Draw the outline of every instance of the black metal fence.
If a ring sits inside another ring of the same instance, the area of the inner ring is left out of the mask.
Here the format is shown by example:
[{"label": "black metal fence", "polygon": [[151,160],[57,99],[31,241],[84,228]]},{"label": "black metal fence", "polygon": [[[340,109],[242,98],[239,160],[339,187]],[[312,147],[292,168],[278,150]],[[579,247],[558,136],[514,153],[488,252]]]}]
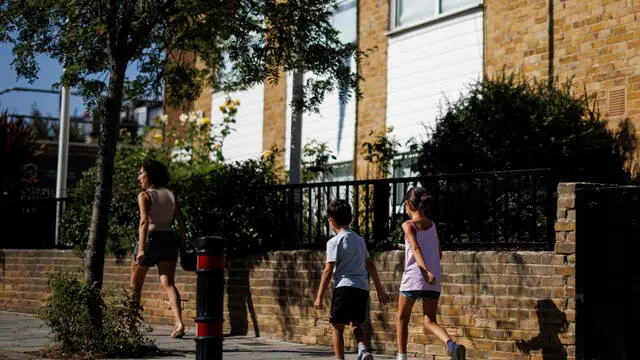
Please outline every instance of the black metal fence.
[{"label": "black metal fence", "polygon": [[3,203],[0,209],[0,226],[3,231],[1,248],[40,249],[55,248],[55,241],[56,211],[58,207],[63,207],[72,199],[64,198],[26,199],[11,201],[3,197]]},{"label": "black metal fence", "polygon": [[292,234],[285,248],[323,248],[331,234],[326,215],[327,204],[334,199],[346,199],[351,203],[354,213],[354,221],[352,225],[368,242],[370,249],[379,250],[397,248],[397,244],[403,241],[401,223],[408,219],[403,206],[404,194],[411,186],[422,186],[431,193],[433,201],[427,213],[436,222],[443,249],[514,249],[545,250],[553,248],[556,210],[556,192],[558,181],[556,174],[549,169],[531,170],[462,174],[407,178],[351,181],[327,183],[314,183],[276,186],[266,189],[270,197],[278,197],[285,203],[282,208],[286,213],[283,218]]}]

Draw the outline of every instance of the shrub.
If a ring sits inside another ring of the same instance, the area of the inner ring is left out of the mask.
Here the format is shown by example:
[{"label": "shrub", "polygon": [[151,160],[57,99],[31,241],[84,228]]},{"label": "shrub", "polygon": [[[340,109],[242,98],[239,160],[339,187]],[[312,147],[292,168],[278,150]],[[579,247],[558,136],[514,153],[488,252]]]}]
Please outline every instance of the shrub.
[{"label": "shrub", "polygon": [[429,140],[423,144],[416,170],[423,174],[452,173],[541,168],[553,168],[565,174],[565,180],[608,182],[625,182],[628,176],[624,168],[629,144],[624,143],[628,138],[629,127],[617,135],[609,130],[587,95],[577,96],[572,95],[570,81],[564,84],[541,81],[530,81],[511,75],[503,74],[493,79],[486,78],[472,85],[468,93],[455,102],[450,104],[438,120]]},{"label": "shrub", "polygon": [[[78,280],[67,274],[54,274],[47,283],[52,294],[45,300],[45,304],[39,315],[52,330],[53,338],[59,347],[57,355],[66,358],[71,354],[79,355],[84,358],[125,357],[138,356],[156,351],[154,343],[147,337],[151,329],[143,324],[139,311],[129,295],[125,292],[120,293],[114,290],[103,294],[96,288]],[[90,311],[100,311],[103,315],[103,320],[101,326],[92,326],[91,322]]]},{"label": "shrub", "polygon": [[[206,235],[217,235],[229,238],[229,251],[257,250],[267,245],[276,246],[283,238],[283,233],[278,225],[283,212],[283,202],[280,194],[265,190],[266,186],[276,184],[280,178],[275,166],[275,154],[260,161],[250,160],[228,164],[216,162],[202,163],[172,163],[172,187],[181,204],[185,214],[190,240]],[[120,148],[116,157],[114,178],[113,199],[111,204],[107,251],[118,256],[123,256],[131,251],[137,240],[139,217],[137,195],[141,190],[136,179],[141,162],[146,157],[159,157],[156,153],[124,148]],[[88,229],[91,216],[95,177],[95,170],[87,172],[72,191],[73,202],[65,210],[61,223],[61,239],[64,244],[84,249],[88,238]]]}]

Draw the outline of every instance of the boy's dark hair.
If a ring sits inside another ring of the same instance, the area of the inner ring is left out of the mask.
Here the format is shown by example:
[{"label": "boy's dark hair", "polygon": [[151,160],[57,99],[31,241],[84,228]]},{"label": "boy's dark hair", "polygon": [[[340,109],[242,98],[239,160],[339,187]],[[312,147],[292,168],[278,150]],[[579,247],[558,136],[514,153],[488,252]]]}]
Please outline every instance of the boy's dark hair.
[{"label": "boy's dark hair", "polygon": [[404,200],[412,205],[416,209],[427,209],[428,201],[431,197],[425,189],[421,187],[414,187],[409,189],[405,195]]},{"label": "boy's dark hair", "polygon": [[162,163],[158,161],[154,160],[144,160],[141,166],[146,173],[148,177],[149,181],[152,185],[157,186],[163,187],[168,185],[170,181],[169,171],[166,166]]},{"label": "boy's dark hair", "polygon": [[351,224],[352,218],[352,212],[351,207],[347,201],[342,199],[338,199],[330,202],[328,207],[327,214],[328,217],[334,220],[337,226],[347,226]]}]

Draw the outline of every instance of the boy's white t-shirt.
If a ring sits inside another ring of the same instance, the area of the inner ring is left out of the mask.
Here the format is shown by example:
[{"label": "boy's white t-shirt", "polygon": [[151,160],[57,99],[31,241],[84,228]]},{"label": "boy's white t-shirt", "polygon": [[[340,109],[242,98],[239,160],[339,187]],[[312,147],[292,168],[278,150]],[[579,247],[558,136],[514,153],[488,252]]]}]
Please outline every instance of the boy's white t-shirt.
[{"label": "boy's white t-shirt", "polygon": [[365,261],[370,256],[363,238],[351,230],[343,230],[327,242],[326,250],[327,256],[326,262],[335,262],[333,278],[334,282],[334,288],[349,286],[365,290],[369,290],[369,284]]}]

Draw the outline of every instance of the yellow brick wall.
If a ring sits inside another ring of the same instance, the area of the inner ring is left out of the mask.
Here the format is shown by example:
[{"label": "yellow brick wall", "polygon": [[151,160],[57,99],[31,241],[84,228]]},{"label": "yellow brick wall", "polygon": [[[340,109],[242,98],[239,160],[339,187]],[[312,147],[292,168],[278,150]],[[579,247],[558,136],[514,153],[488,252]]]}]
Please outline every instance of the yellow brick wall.
[{"label": "yellow brick wall", "polygon": [[530,76],[534,76],[538,78],[546,78],[548,74],[548,33],[547,0],[484,0],[484,28],[485,50],[484,69],[486,75],[492,76],[503,70],[510,72],[522,72]]},{"label": "yellow brick wall", "polygon": [[[619,121],[627,117],[640,130],[640,3],[626,0],[566,0],[553,2],[553,73],[561,81],[573,78],[574,91],[596,95],[599,109],[604,117],[609,120],[611,127],[616,127]],[[491,76],[503,69],[520,72],[529,77],[547,78],[549,66],[548,0],[485,0],[485,74]],[[613,117],[609,115],[608,92],[613,89],[624,89],[626,93],[626,115]]]}]

